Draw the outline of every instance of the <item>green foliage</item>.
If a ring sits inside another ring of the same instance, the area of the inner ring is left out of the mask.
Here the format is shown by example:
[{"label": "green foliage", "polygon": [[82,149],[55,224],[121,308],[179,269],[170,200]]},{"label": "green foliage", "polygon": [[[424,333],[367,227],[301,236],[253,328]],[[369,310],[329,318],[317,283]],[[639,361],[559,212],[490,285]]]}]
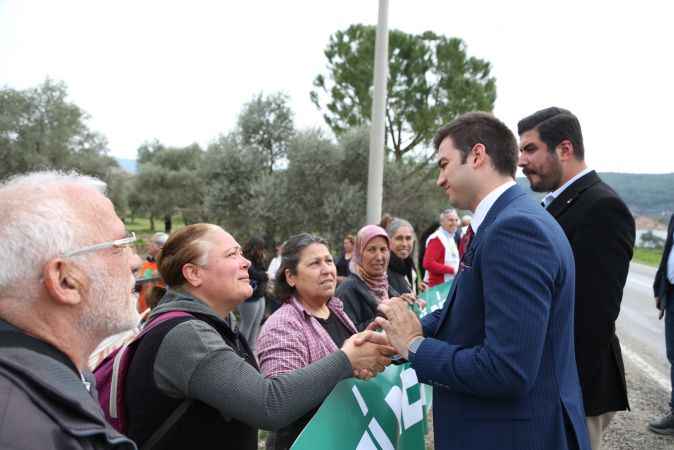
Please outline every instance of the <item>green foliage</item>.
[{"label": "green foliage", "polygon": [[67,90],[65,84],[48,80],[36,88],[21,91],[10,89],[0,89],[0,159],[4,162],[0,168],[0,178],[33,170],[46,168],[62,170],[75,169],[83,173],[104,178],[109,168],[118,166],[114,159],[106,156],[106,141],[103,136],[88,129],[86,122],[88,116],[78,106],[67,101]]},{"label": "green foliage", "polygon": [[270,174],[280,161],[286,157],[289,142],[295,132],[293,120],[293,113],[288,104],[288,96],[282,93],[277,93],[265,96],[261,93],[245,104],[238,118],[238,136],[244,146],[255,147],[261,151],[262,157],[262,163]]},{"label": "green foliage", "polygon": [[635,247],[633,257],[633,261],[648,265],[654,267],[658,267],[663,253],[663,249],[653,249],[649,248]]},{"label": "green foliage", "polygon": [[232,135],[222,136],[208,148],[202,169],[202,179],[206,182],[205,205],[209,215],[209,220],[220,225],[229,230],[244,230],[248,224],[247,213],[252,196],[252,184],[261,176],[262,171],[258,158],[258,153],[240,146]]},{"label": "green foliage", "polygon": [[67,100],[67,89],[64,83],[47,80],[37,87],[21,91],[8,88],[0,89],[0,179],[21,173],[37,170],[75,170],[80,173],[95,176],[108,183],[109,191],[117,210],[123,215],[128,208],[126,178],[120,174],[119,167],[115,159],[107,155],[107,142],[102,135],[89,129],[86,123],[89,117],[81,108]]},{"label": "green foliage", "polygon": [[[435,131],[441,126],[462,113],[473,110],[492,111],[496,95],[495,79],[490,74],[490,63],[467,55],[465,43],[461,39],[442,36],[431,32],[415,35],[392,29],[389,33],[389,69],[386,117],[386,134],[387,146],[393,153],[395,160],[399,161],[421,144],[428,145]],[[369,124],[371,115],[374,60],[375,26],[353,25],[343,31],[338,31],[332,35],[325,52],[328,63],[327,74],[319,74],[314,81],[315,90],[311,92],[311,99],[316,106],[324,111],[324,119],[336,134],[340,135],[352,128]]]},{"label": "green foliage", "polygon": [[152,230],[154,227],[154,219],[181,212],[186,222],[191,222],[199,220],[204,216],[203,207],[205,189],[198,171],[202,164],[204,153],[196,143],[183,148],[165,147],[156,141],[142,145],[138,150],[139,172],[135,178],[133,191],[129,196],[129,205],[134,214],[143,214],[149,216]]}]

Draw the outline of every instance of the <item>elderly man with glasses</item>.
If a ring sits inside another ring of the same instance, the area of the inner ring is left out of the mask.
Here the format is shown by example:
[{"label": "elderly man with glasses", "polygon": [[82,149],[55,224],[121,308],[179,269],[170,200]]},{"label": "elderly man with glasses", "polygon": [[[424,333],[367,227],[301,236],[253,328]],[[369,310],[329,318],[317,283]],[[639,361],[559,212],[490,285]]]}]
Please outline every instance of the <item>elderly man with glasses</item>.
[{"label": "elderly man with glasses", "polygon": [[94,178],[51,172],[39,172],[13,178],[0,185],[0,327],[0,411],[11,411],[0,415],[0,448],[100,448],[135,449],[135,444],[108,426],[98,404],[86,364],[90,353],[106,337],[134,327],[138,321],[131,263],[133,254],[128,247],[134,243],[135,235],[128,235],[112,204],[104,195],[105,184]]}]

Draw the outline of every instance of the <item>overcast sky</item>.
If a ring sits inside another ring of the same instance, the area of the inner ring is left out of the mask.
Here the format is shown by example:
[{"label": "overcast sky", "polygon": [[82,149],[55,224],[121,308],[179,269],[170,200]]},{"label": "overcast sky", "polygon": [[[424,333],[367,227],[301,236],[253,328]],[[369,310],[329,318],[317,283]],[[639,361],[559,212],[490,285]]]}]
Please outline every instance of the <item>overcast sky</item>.
[{"label": "overcast sky", "polygon": [[[138,145],[155,137],[166,145],[183,146],[196,141],[205,146],[221,132],[231,131],[242,105],[258,92],[286,91],[300,128],[324,126],[321,116],[309,99],[313,78],[325,68],[324,49],[331,33],[355,23],[376,24],[378,5],[377,0],[197,1],[0,0],[0,86],[23,89],[36,86],[47,77],[67,83],[71,100],[91,114],[90,127],[107,137],[112,156],[134,158]],[[553,105],[569,108],[580,118],[585,137],[586,159],[591,166],[601,171],[648,173],[674,172],[674,140],[669,133],[674,127],[674,74],[674,16],[671,2],[648,0],[627,2],[483,0],[479,2],[436,0],[390,0],[389,27],[416,34],[427,30],[464,39],[470,55],[491,61],[498,86],[495,113],[515,131],[518,119],[536,110]]]}]

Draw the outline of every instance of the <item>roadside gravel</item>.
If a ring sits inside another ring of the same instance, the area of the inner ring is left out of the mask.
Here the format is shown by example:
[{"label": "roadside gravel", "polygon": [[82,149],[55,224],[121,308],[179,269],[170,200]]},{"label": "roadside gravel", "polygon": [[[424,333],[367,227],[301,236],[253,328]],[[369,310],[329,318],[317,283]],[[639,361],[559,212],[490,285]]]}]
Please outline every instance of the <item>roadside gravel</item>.
[{"label": "roadside gravel", "polygon": [[629,358],[624,357],[631,411],[617,413],[604,437],[603,450],[674,450],[674,436],[661,436],[648,431],[647,424],[656,417],[663,415],[667,412],[669,397],[669,392],[664,390],[661,386],[648,377],[633,364]]}]

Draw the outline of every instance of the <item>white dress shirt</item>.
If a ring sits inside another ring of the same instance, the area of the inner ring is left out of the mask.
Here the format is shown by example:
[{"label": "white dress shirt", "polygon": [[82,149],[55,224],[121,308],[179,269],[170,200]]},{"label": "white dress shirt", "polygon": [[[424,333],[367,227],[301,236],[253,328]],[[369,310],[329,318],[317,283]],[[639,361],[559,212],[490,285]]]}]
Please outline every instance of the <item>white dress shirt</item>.
[{"label": "white dress shirt", "polygon": [[544,207],[547,208],[551,202],[555,199],[566,189],[574,182],[583,176],[592,171],[590,168],[586,168],[580,172],[566,182],[556,190],[547,194],[542,201]]},{"label": "white dress shirt", "polygon": [[491,208],[498,198],[509,188],[516,184],[514,180],[511,180],[501,185],[493,190],[480,201],[474,212],[474,215],[471,224],[474,234],[477,234],[479,228]]}]

